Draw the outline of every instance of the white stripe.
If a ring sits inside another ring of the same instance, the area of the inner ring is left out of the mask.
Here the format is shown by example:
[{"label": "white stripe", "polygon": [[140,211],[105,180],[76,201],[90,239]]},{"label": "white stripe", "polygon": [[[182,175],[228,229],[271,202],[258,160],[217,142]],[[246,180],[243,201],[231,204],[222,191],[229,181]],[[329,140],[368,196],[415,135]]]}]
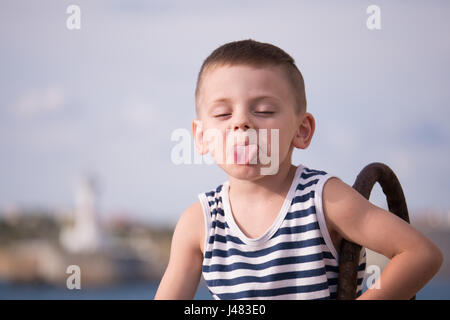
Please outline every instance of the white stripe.
[{"label": "white stripe", "polygon": [[[311,201],[312,202],[307,201],[309,202],[299,202],[292,204],[287,214],[292,213],[298,211],[310,209],[315,204]],[[315,213],[311,213],[310,215],[315,215]]]},{"label": "white stripe", "polygon": [[[289,212],[298,211],[296,210],[301,210],[309,208],[314,205],[314,197],[312,197],[307,200],[308,201],[301,202],[297,202],[291,205],[291,208],[295,208],[290,210]],[[296,194],[293,198],[293,199],[298,196],[302,196]]]},{"label": "white stripe", "polygon": [[338,278],[338,273],[330,271],[328,271],[327,273],[326,271],[327,278],[330,279]]},{"label": "white stripe", "polygon": [[[283,226],[284,224],[295,225],[302,225],[310,221],[309,223],[317,221],[317,216],[313,213],[305,217],[303,217],[292,219],[285,219],[283,222]],[[309,209],[310,207],[314,205],[313,199],[311,198],[306,202],[300,203],[296,203],[291,206],[292,209],[287,212],[287,214],[297,211]],[[216,220],[221,222],[225,224],[226,220],[225,216],[220,214],[216,214],[215,217],[211,215],[212,210],[215,209],[219,208],[223,210],[223,205],[221,202],[219,205],[215,205],[210,211],[210,216],[212,216],[212,220]]]},{"label": "white stripe", "polygon": [[219,295],[225,293],[233,292],[234,293],[243,291],[258,290],[267,290],[291,287],[311,285],[327,282],[326,276],[322,275],[315,277],[303,278],[291,279],[276,281],[265,283],[252,282],[244,283],[232,286],[223,286],[213,287],[214,293]]},{"label": "white stripe", "polygon": [[[330,259],[324,258],[324,261],[325,265],[336,267],[338,267],[338,262],[334,259]],[[326,245],[322,245],[327,249],[325,250],[329,252],[328,247]]]},{"label": "white stripe", "polygon": [[336,293],[337,291],[337,285],[330,285],[329,287],[330,293]]},{"label": "white stripe", "polygon": [[290,264],[278,266],[274,266],[266,269],[261,270],[243,269],[237,269],[232,271],[226,272],[221,271],[203,272],[204,279],[208,281],[216,279],[231,279],[244,276],[256,276],[260,277],[267,276],[272,274],[288,272],[305,271],[312,270],[320,268],[324,266],[322,261],[315,261],[313,262],[307,262],[299,264]]},{"label": "white stripe", "polygon": [[[274,247],[278,245],[278,244],[290,242],[294,243],[307,241],[319,238],[322,238],[322,234],[320,233],[319,229],[315,229],[299,234],[282,234],[278,236],[267,241],[264,245],[254,246],[243,244],[236,243],[232,241],[227,241],[226,243],[219,241],[215,241],[212,243],[208,243],[208,251],[211,251],[212,249],[225,250],[233,248],[243,252],[253,252],[262,250]],[[218,228],[216,234],[220,236],[225,237],[228,235],[233,236],[225,230]],[[214,233],[210,233],[210,238],[214,237]]]},{"label": "white stripe", "polygon": [[327,289],[313,292],[298,293],[281,295],[276,296],[260,297],[242,298],[238,300],[296,300],[317,299],[327,297],[329,296],[329,290]]},{"label": "white stripe", "polygon": [[[287,242],[296,242],[309,240],[317,238],[322,237],[319,229],[315,229],[299,234],[282,234],[276,237],[269,240],[262,245],[258,246],[253,246],[244,244],[240,244],[229,241],[225,243],[217,241],[215,241],[212,243],[208,243],[208,251],[211,251],[212,248],[222,250],[226,250],[230,248],[237,249],[244,252],[252,252],[272,247],[280,243]],[[227,235],[234,236],[225,230],[217,227],[215,234],[226,237]],[[214,232],[210,233],[210,237],[214,236]]]},{"label": "white stripe", "polygon": [[285,219],[281,225],[280,228],[293,227],[301,226],[310,224],[318,221],[315,215],[315,214],[310,215],[303,217],[292,219],[289,220]]},{"label": "white stripe", "polygon": [[[302,190],[301,189],[297,189],[298,185],[298,183],[295,190],[295,192],[294,197],[299,196],[303,196],[308,194],[312,191],[314,190],[316,184],[311,185],[307,187]],[[299,184],[305,185],[307,183],[302,183],[300,182]],[[302,202],[305,203],[307,202]]]},{"label": "white stripe", "polygon": [[[288,213],[294,212],[295,211],[307,209],[314,205],[313,198],[311,198],[304,202],[298,202],[290,206],[287,212]],[[217,197],[218,198],[219,196],[222,200],[217,203],[216,202],[216,197],[213,196],[205,196],[208,202],[213,202],[214,204],[211,209],[214,209],[218,207],[222,209],[223,209],[223,200],[222,191]],[[314,184],[302,190],[297,190],[296,188],[293,198],[298,197],[300,197],[309,194],[315,188],[316,184]],[[310,179],[306,181],[309,182],[309,180],[313,180],[315,179]]]},{"label": "white stripe", "polygon": [[324,245],[320,245],[316,246],[308,247],[305,248],[295,249],[279,250],[260,257],[247,257],[239,255],[233,255],[228,257],[224,257],[214,256],[210,258],[205,258],[202,265],[222,264],[226,265],[230,265],[234,263],[241,263],[260,264],[277,259],[283,258],[294,257],[301,257],[313,254],[317,254],[319,252],[316,250],[323,250]]},{"label": "white stripe", "polygon": [[[315,173],[313,172],[308,172],[305,170],[303,170],[299,176],[300,179],[299,180],[301,184],[305,184],[313,180],[318,179],[319,179],[324,176],[324,174],[315,174]],[[303,174],[307,174],[305,175],[314,174],[313,176],[307,178],[303,178],[302,175]]]}]

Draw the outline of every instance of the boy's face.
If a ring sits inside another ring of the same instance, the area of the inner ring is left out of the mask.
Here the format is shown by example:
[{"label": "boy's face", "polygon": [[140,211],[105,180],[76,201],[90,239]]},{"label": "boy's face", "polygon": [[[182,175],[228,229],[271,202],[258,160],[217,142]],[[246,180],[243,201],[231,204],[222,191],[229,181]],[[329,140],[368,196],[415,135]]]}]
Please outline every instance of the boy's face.
[{"label": "boy's face", "polygon": [[[194,120],[193,127],[197,148],[202,153],[210,152],[217,164],[228,174],[238,179],[254,180],[263,175],[260,168],[267,168],[274,165],[273,161],[277,159],[277,166],[290,161],[292,150],[291,146],[302,147],[297,141],[301,130],[301,125],[305,112],[296,114],[296,101],[292,87],[281,67],[265,67],[257,68],[245,65],[235,65],[233,66],[213,66],[204,73],[197,101],[198,105],[199,119]],[[265,162],[260,159],[261,152],[265,152],[268,157]],[[260,129],[267,129],[266,134]],[[272,164],[268,163],[267,159],[271,160]]]}]

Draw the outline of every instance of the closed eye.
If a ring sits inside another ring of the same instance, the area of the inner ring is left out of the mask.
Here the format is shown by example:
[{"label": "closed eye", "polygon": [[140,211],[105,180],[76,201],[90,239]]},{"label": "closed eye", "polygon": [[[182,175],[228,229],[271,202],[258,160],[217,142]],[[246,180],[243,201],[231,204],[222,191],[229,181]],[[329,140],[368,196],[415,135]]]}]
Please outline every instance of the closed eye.
[{"label": "closed eye", "polygon": [[256,111],[255,113],[259,114],[268,115],[275,113],[272,111]]},{"label": "closed eye", "polygon": [[230,115],[232,115],[228,113],[226,114],[220,114],[213,116],[216,118],[225,117]]}]

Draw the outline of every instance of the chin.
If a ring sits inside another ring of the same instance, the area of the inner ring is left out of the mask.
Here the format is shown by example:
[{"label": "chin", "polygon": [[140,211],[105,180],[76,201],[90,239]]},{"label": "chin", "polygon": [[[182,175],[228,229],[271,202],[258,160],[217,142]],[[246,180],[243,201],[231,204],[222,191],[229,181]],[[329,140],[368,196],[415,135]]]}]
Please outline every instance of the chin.
[{"label": "chin", "polygon": [[225,171],[227,175],[231,176],[234,178],[242,180],[255,180],[261,177],[261,169],[259,165],[250,165],[230,164],[228,165],[220,165],[221,169]]}]

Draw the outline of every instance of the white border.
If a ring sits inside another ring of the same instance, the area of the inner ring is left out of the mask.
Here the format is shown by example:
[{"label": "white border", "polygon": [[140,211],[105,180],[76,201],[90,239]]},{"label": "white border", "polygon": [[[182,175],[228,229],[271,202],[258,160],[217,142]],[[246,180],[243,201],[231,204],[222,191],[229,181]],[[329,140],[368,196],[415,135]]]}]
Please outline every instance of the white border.
[{"label": "white border", "polygon": [[205,193],[201,193],[197,195],[199,199],[202,207],[204,222],[205,226],[204,227],[205,231],[204,248],[203,257],[204,257],[207,250],[207,247],[210,234],[211,216],[210,208]]},{"label": "white border", "polygon": [[227,181],[223,184],[222,193],[222,198],[223,208],[225,215],[225,219],[229,226],[231,231],[239,237],[245,244],[255,246],[259,245],[270,239],[276,233],[283,222],[291,204],[293,198],[295,194],[296,188],[299,182],[300,176],[303,171],[304,165],[298,165],[296,169],[295,173],[288,192],[280,210],[277,216],[272,224],[260,237],[256,238],[251,238],[247,237],[237,224],[232,213],[231,208],[229,197],[229,181]]},{"label": "white border", "polygon": [[320,229],[326,245],[330,250],[335,259],[339,262],[339,256],[336,250],[332,241],[327,227],[325,218],[323,210],[323,200],[322,198],[323,188],[325,184],[330,178],[334,177],[339,179],[338,177],[330,174],[327,174],[320,177],[316,185],[315,189],[315,193],[314,200],[316,209],[316,213]]}]

